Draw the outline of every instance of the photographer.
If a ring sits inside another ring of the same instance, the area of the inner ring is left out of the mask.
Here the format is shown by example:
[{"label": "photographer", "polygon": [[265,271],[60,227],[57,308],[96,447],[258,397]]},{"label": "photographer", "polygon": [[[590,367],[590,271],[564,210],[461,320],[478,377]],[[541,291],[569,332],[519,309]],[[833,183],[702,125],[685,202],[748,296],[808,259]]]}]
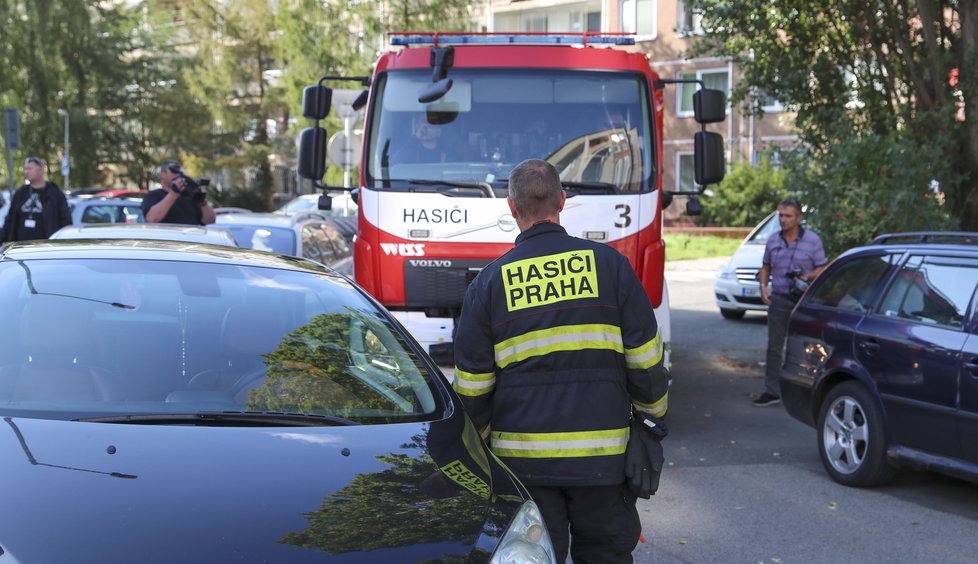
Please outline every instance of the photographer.
[{"label": "photographer", "polygon": [[[777,208],[781,230],[778,235],[767,238],[761,269],[758,276],[762,301],[769,305],[767,322],[768,328],[768,341],[765,371],[765,390],[752,404],[758,408],[780,403],[780,389],[779,382],[783,348],[791,312],[807,285],[818,276],[827,263],[821,239],[817,234],[801,227],[803,215],[800,202],[794,197],[789,197],[779,203]],[[769,279],[772,285],[768,289]]]},{"label": "photographer", "polygon": [[166,160],[159,166],[159,175],[162,188],[150,191],[143,200],[141,205],[147,223],[168,223],[198,225],[211,224],[215,222],[216,215],[213,209],[206,201],[206,195],[200,185],[206,185],[205,180],[195,181],[183,172],[178,161]]}]

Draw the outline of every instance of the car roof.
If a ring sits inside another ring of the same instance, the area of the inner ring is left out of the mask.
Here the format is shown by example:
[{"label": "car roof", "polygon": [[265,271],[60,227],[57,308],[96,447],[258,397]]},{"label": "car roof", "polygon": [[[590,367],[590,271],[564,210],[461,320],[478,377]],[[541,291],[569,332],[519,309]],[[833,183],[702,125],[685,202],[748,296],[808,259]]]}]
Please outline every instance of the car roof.
[{"label": "car roof", "polygon": [[274,268],[340,276],[326,266],[308,259],[234,247],[160,240],[114,239],[48,239],[9,243],[0,249],[0,261],[58,259],[111,259],[198,262]]},{"label": "car roof", "polygon": [[53,239],[107,238],[112,239],[128,238],[208,243],[230,246],[237,246],[234,237],[228,230],[218,227],[170,224],[122,223],[105,223],[103,224],[79,224],[66,226],[60,229],[52,235]]},{"label": "car roof", "polygon": [[329,220],[323,215],[313,212],[302,212],[293,215],[289,215],[273,213],[254,213],[226,214],[218,215],[216,221],[219,224],[252,225],[271,226],[275,227],[290,228],[304,220],[315,220],[325,222]]}]

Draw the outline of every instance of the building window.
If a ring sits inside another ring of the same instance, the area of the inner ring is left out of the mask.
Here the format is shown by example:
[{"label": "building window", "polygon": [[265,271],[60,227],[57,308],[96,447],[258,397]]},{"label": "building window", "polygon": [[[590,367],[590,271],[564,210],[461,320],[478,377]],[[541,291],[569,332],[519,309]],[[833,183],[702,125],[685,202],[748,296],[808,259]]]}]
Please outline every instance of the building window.
[{"label": "building window", "polygon": [[701,26],[702,20],[702,14],[691,6],[691,2],[680,0],[677,7],[678,18],[676,30],[679,35],[703,35],[703,30]]},{"label": "building window", "polygon": [[634,33],[640,37],[654,37],[656,34],[656,19],[657,11],[656,0],[619,0],[620,28],[624,33]]},{"label": "building window", "polygon": [[780,101],[766,93],[763,89],[756,89],[755,94],[757,101],[757,105],[767,113],[775,113],[784,111],[784,106]]},{"label": "building window", "polygon": [[601,21],[600,3],[596,0],[589,0],[585,2],[533,9],[498,12],[493,15],[493,31],[505,33],[532,32],[546,32],[559,33],[591,31],[600,31]]},{"label": "building window", "polygon": [[[730,91],[729,76],[727,69],[714,69],[679,73],[678,78],[687,80],[694,79],[702,81],[705,88],[719,90],[728,96]],[[700,88],[698,83],[682,83],[677,91],[678,99],[677,116],[684,117],[693,115],[693,94]]]},{"label": "building window", "polygon": [[676,154],[676,191],[691,191],[698,190],[699,186],[695,182],[695,168],[694,153],[688,152],[685,153],[681,152]]}]

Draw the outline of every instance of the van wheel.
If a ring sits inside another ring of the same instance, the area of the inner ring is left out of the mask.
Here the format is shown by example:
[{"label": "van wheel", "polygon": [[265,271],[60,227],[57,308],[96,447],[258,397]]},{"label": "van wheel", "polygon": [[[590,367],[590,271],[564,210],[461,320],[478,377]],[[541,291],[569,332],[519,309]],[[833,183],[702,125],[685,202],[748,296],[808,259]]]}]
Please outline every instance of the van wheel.
[{"label": "van wheel", "polygon": [[820,408],[818,417],[819,451],[822,462],[831,478],[837,482],[847,486],[864,487],[880,485],[892,479],[894,472],[886,457],[887,434],[884,428],[882,411],[874,397],[859,382],[849,381],[834,387],[828,394]]},{"label": "van wheel", "polygon": [[721,308],[720,312],[724,319],[740,319],[744,317],[746,312],[744,310],[732,309],[725,309]]}]

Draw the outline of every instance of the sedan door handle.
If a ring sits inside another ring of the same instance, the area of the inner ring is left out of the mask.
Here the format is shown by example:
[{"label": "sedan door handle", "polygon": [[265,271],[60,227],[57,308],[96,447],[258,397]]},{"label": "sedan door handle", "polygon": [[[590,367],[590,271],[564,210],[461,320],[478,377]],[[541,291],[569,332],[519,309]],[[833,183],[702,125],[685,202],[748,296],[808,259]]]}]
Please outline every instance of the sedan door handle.
[{"label": "sedan door handle", "polygon": [[860,341],[858,344],[859,347],[867,352],[867,354],[872,354],[876,352],[880,347],[879,343],[874,339],[867,339],[869,340]]},{"label": "sedan door handle", "polygon": [[963,363],[964,367],[968,369],[971,372],[972,376],[978,377],[978,358],[973,357],[967,362]]}]

